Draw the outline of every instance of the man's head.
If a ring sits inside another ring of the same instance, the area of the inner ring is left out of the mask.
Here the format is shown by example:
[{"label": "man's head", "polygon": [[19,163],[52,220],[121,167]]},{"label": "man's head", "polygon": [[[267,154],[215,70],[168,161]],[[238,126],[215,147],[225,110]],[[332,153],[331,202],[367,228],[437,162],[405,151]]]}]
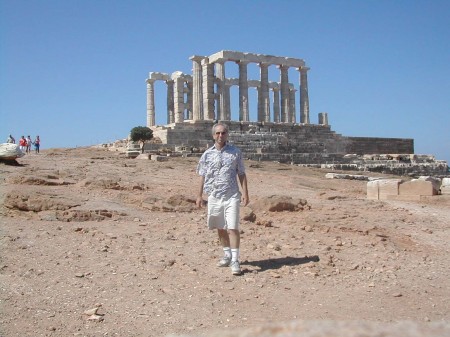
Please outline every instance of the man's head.
[{"label": "man's head", "polygon": [[212,135],[214,139],[216,144],[220,146],[218,147],[223,147],[226,143],[228,139],[228,126],[219,122],[219,123],[213,125],[212,130]]}]

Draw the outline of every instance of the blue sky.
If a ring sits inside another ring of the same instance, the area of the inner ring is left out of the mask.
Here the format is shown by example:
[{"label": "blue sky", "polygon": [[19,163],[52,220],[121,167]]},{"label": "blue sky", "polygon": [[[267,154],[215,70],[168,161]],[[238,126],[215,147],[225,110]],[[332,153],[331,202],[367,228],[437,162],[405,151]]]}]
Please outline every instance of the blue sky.
[{"label": "blue sky", "polygon": [[[450,0],[407,1],[383,0],[250,1],[236,0],[221,1],[85,0],[0,0],[0,137],[6,138],[10,132],[18,139],[22,135],[41,136],[43,148],[93,145],[125,138],[133,127],[146,124],[146,80],[149,72],[192,72],[192,63],[188,58],[193,55],[210,55],[221,50],[230,50],[302,58],[311,69],[308,74],[311,123],[317,123],[318,112],[327,112],[332,130],[345,136],[414,138],[416,154],[433,154],[439,159],[450,161],[450,26],[448,22]],[[156,86],[157,123],[165,124],[165,88],[162,83]],[[289,73],[289,81],[298,84],[298,73],[293,68]],[[259,79],[256,67],[249,67],[249,79]],[[227,64],[227,77],[233,77],[237,67]],[[271,80],[279,80],[279,74],[271,66],[269,74]]]}]

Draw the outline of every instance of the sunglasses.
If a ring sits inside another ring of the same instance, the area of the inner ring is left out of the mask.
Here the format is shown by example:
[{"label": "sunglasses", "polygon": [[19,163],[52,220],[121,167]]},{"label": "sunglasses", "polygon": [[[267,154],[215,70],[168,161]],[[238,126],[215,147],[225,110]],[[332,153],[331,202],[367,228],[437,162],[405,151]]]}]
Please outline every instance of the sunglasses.
[{"label": "sunglasses", "polygon": [[223,132],[215,132],[216,135],[221,135],[219,134],[224,135],[225,135],[228,133],[225,131]]}]

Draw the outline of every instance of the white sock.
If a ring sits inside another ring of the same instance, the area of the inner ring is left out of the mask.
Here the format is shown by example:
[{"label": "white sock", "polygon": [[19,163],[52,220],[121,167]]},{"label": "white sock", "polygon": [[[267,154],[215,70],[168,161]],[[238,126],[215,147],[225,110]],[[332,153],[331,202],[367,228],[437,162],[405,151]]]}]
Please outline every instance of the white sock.
[{"label": "white sock", "polygon": [[228,258],[231,258],[232,256],[231,250],[230,247],[223,247],[224,256]]},{"label": "white sock", "polygon": [[236,249],[231,249],[231,253],[232,261],[238,261],[239,259],[239,248],[234,248]]}]

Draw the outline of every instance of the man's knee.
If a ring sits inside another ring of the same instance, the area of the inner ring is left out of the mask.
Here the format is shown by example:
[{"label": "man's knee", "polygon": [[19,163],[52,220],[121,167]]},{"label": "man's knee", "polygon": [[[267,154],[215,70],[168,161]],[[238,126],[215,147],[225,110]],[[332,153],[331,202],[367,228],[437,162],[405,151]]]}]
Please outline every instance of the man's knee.
[{"label": "man's knee", "polygon": [[229,229],[228,231],[230,235],[235,236],[239,236],[239,230],[237,229]]}]

